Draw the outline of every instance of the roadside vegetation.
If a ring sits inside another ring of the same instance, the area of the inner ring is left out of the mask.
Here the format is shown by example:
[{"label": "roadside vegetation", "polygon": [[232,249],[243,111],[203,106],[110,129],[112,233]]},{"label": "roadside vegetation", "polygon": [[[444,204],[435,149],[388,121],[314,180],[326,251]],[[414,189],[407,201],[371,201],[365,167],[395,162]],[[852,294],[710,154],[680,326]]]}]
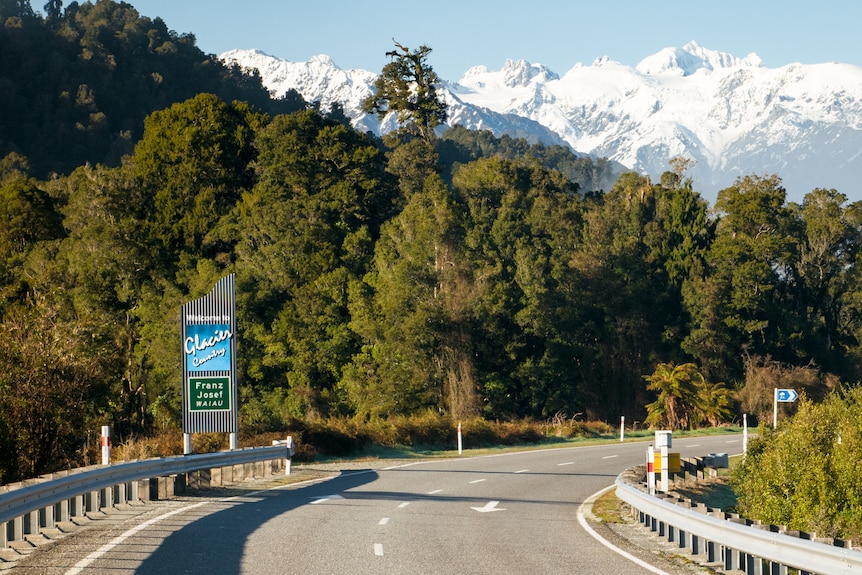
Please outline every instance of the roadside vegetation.
[{"label": "roadside vegetation", "polygon": [[796,530],[811,532],[820,537],[836,537],[862,541],[862,432],[862,388],[853,388],[840,393],[831,394],[820,403],[807,398],[801,398],[798,412],[791,418],[781,421],[776,431],[766,430],[751,442],[745,459],[734,471],[731,484],[738,495],[737,511],[744,516]]}]

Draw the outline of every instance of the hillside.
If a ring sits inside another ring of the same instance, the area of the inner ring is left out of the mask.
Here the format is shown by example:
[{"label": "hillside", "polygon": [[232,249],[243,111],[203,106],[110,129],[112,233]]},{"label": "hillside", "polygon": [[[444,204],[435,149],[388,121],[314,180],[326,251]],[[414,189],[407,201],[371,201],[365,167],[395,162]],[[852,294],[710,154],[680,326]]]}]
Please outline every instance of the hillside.
[{"label": "hillside", "polygon": [[242,72],[197,49],[193,35],[178,35],[161,20],[141,17],[131,4],[103,1],[95,3],[71,3],[62,14],[44,17],[33,12],[28,3],[0,6],[0,93],[0,159],[13,152],[28,159],[31,173],[38,177],[67,173],[86,163],[116,166],[142,136],[147,115],[207,91],[227,101],[240,100],[270,114],[304,109],[305,103],[295,92],[273,100],[257,75]]}]

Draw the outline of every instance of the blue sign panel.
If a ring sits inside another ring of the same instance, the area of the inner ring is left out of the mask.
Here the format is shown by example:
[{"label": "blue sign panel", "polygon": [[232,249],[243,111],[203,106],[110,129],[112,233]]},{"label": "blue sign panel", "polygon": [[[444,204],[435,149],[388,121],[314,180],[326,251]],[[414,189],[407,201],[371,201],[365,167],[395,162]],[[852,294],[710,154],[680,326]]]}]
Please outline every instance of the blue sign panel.
[{"label": "blue sign panel", "polygon": [[798,398],[798,394],[795,390],[791,389],[776,389],[776,401],[781,402],[794,402]]},{"label": "blue sign panel", "polygon": [[191,324],[186,326],[184,348],[187,372],[208,371],[229,371],[231,367],[231,341],[233,334],[229,324]]}]

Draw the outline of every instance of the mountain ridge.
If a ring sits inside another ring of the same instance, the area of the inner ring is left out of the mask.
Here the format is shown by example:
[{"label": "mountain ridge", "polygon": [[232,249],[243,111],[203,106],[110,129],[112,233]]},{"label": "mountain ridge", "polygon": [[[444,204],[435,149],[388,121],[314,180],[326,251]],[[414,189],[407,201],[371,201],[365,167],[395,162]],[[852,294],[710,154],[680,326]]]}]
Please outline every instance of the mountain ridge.
[{"label": "mountain ridge", "polygon": [[[449,124],[524,138],[532,142],[567,145],[579,154],[608,158],[630,169],[655,177],[668,169],[670,158],[684,155],[695,162],[689,173],[696,187],[712,202],[718,190],[731,185],[739,176],[777,173],[782,178],[790,200],[799,201],[815,187],[835,188],[851,198],[862,198],[857,182],[862,172],[862,68],[848,64],[832,63],[806,65],[795,63],[768,69],[754,52],[742,58],[703,47],[693,41],[680,48],[666,48],[644,59],[634,68],[602,56],[588,66],[578,63],[561,76],[547,67],[522,60],[508,60],[496,72],[482,65],[470,67],[456,83],[443,79],[440,93],[449,106]],[[378,134],[395,128],[391,121],[381,123],[361,111],[361,101],[371,93],[377,74],[362,70],[342,70],[327,56],[320,55],[298,64],[254,50],[232,50],[219,56],[223,61],[258,70],[266,87],[276,97],[291,89],[326,108],[339,103],[356,128]]]}]

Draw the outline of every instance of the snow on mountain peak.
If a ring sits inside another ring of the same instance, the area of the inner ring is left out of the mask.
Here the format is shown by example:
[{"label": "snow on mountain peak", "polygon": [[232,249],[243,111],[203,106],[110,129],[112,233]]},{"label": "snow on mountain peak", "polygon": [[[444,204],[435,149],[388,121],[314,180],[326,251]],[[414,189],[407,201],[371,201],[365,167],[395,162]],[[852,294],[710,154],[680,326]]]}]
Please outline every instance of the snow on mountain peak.
[{"label": "snow on mountain peak", "polygon": [[[521,60],[507,60],[502,69],[494,72],[485,66],[472,66],[456,84],[442,79],[440,93],[450,107],[448,124],[492,131],[497,137],[506,134],[544,143],[568,145],[577,152],[608,159],[641,173],[657,176],[669,168],[669,159],[680,154],[694,161],[690,176],[707,198],[745,174],[779,174],[793,202],[816,187],[835,188],[850,196],[857,194],[862,161],[862,68],[848,64],[790,65],[768,69],[754,53],[742,58],[689,43],[681,48],[667,48],[643,60],[635,69],[603,56],[588,67],[577,63],[561,78],[544,66]],[[358,130],[382,133],[395,127],[361,111],[361,101],[372,93],[377,74],[361,70],[342,71],[325,55],[300,64],[277,59],[257,51],[231,51],[220,56],[223,61],[258,70],[265,86],[277,97],[294,88],[309,102],[320,102],[322,110],[338,103]]]},{"label": "snow on mountain peak", "polygon": [[642,60],[635,68],[642,74],[649,75],[658,75],[667,74],[681,76],[691,76],[700,70],[713,71],[718,69],[740,67],[759,67],[763,65],[761,59],[753,53],[742,59],[736,57],[728,53],[711,50],[702,47],[693,40],[681,48],[664,48],[657,53]]},{"label": "snow on mountain peak", "polygon": [[531,64],[523,59],[515,61],[509,59],[505,62],[502,72],[505,85],[510,87],[523,86],[527,86],[531,81],[546,82],[559,79],[557,75],[544,65],[538,64]]}]

